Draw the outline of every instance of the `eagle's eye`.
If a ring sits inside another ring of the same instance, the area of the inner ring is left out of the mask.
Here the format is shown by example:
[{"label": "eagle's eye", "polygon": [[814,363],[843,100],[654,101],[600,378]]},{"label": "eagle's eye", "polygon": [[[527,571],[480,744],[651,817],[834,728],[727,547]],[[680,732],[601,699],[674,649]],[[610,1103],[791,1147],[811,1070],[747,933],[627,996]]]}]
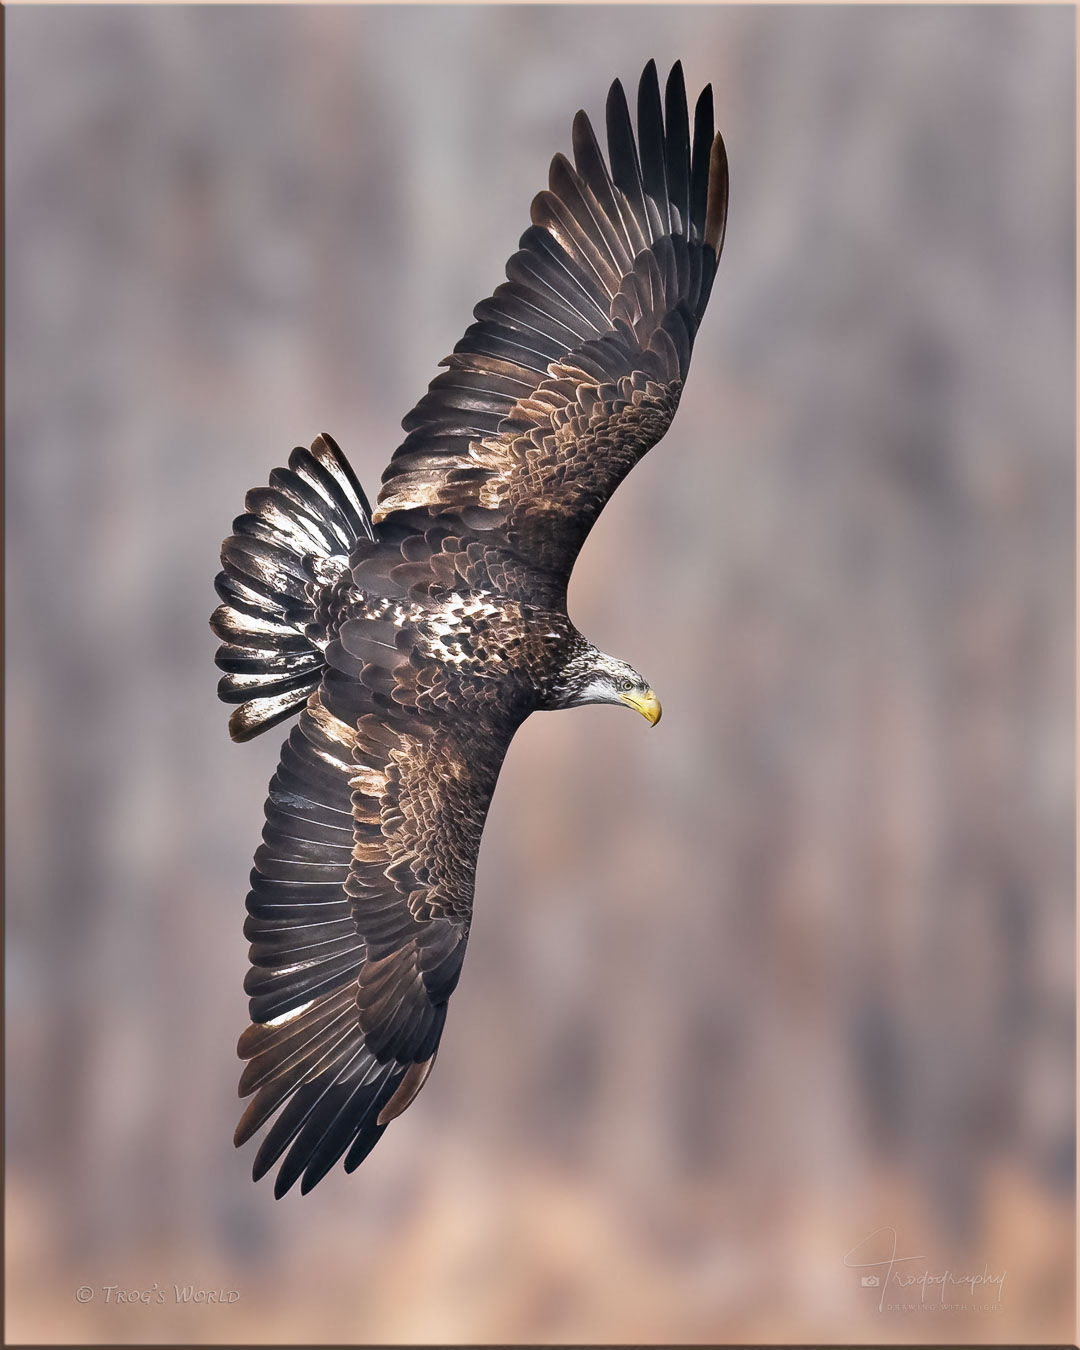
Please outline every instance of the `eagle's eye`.
[{"label": "eagle's eye", "polygon": [[623,677],[618,680],[617,688],[621,691],[628,691],[633,688],[633,680]]}]

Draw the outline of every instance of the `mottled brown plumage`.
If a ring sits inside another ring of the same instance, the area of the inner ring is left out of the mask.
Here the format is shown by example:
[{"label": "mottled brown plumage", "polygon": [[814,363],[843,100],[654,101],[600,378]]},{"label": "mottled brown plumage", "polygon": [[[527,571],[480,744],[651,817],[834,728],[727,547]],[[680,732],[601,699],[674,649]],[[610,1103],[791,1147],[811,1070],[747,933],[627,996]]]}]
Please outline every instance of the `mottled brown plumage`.
[{"label": "mottled brown plumage", "polygon": [[240,1039],[241,1095],[252,1097],[235,1133],[239,1145],[273,1119],[254,1161],[256,1179],[283,1157],[274,1190],[311,1189],[342,1155],[351,1171],[419,1091],[433,1062],[468,938],[476,861],[487,810],[509,741],[529,712],[590,702],[625,702],[656,722],[660,705],[637,672],[591,647],[566,616],[566,589],[575,559],[596,517],[622,478],[667,429],[677,406],[723,239],[727,189],[726,160],[706,88],[690,128],[681,67],[673,68],[663,101],[652,62],[639,82],[637,143],[622,88],[613,84],[607,103],[608,170],[584,112],[573,123],[574,165],[558,155],[503,285],[475,310],[475,320],[403,426],[408,436],[392,457],[374,513],[339,449],[324,435],[251,494],[223,549],[213,627],[222,640],[220,696],[235,704],[230,733],[242,741],[300,711],[271,784],[248,903],[250,1027]]}]

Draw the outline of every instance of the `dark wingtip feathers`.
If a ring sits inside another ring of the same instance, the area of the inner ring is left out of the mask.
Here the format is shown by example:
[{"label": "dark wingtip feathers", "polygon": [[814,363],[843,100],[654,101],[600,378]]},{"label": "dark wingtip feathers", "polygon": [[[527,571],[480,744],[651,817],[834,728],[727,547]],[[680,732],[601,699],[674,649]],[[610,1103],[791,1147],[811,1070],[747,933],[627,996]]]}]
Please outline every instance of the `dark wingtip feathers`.
[{"label": "dark wingtip feathers", "polygon": [[678,214],[679,227],[683,235],[690,236],[690,195],[691,153],[686,92],[681,63],[677,61],[672,68],[665,89],[664,112],[667,185],[670,202]]},{"label": "dark wingtip feathers", "polygon": [[[649,214],[644,198],[651,199],[663,229],[695,241],[705,240],[718,259],[724,238],[728,188],[728,166],[723,140],[714,130],[713,87],[707,84],[696,102],[692,129],[689,122],[685,80],[681,60],[673,64],[662,95],[655,60],[650,60],[643,69],[637,89],[637,135],[633,134],[625,92],[619,79],[614,80],[607,95],[606,117],[612,181],[626,194],[637,220],[647,228]],[[574,123],[575,148],[584,135],[587,119],[579,112]]]}]

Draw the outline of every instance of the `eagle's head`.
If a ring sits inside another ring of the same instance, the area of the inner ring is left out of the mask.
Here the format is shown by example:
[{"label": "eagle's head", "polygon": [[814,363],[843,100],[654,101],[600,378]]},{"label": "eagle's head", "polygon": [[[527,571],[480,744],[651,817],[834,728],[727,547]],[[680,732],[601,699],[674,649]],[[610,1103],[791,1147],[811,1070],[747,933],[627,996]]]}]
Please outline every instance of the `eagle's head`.
[{"label": "eagle's head", "polygon": [[654,726],[660,719],[662,710],[660,702],[648,683],[627,663],[602,653],[590,646],[571,657],[563,668],[555,688],[556,707],[567,708],[594,703],[623,704],[639,712]]}]

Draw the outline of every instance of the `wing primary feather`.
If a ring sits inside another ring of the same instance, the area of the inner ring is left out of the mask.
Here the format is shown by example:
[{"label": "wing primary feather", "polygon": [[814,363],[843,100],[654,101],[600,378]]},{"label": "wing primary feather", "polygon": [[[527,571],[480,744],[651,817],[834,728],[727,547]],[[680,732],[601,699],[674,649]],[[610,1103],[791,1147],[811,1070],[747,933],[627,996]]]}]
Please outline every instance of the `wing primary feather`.
[{"label": "wing primary feather", "polygon": [[728,193],[728,163],[725,145],[721,134],[717,132],[711,147],[709,162],[709,179],[705,239],[718,261],[723,246],[726,224]]},{"label": "wing primary feather", "polygon": [[[306,1187],[302,1184],[301,1193],[306,1194],[344,1152],[357,1128],[361,1126],[378,1098],[390,1071],[386,1069],[372,1081],[373,1067],[360,1074],[358,1081],[343,1083],[336,1092],[336,1084],[329,1089],[324,1100],[325,1106],[331,1113],[325,1122],[321,1119],[322,1110],[311,1114],[299,1131],[275,1178],[274,1197],[281,1198],[310,1166],[313,1172],[313,1179]],[[350,1108],[357,1098],[365,1095],[369,1097],[358,1120],[350,1115]],[[343,1139],[339,1138],[343,1131],[347,1136]]]},{"label": "wing primary feather", "polygon": [[532,213],[534,223],[550,232],[581,267],[587,267],[601,288],[606,304],[616,294],[621,276],[621,268],[614,264],[611,249],[583,196],[581,186],[570,177],[572,170],[564,160],[565,167],[557,174],[553,165],[552,188],[534,198]]},{"label": "wing primary feather", "polygon": [[634,215],[639,229],[647,241],[650,236],[648,217],[645,205],[641,170],[626,97],[621,82],[616,79],[611,86],[606,105],[606,127],[613,182],[625,196],[630,210]]},{"label": "wing primary feather", "polygon": [[[252,1178],[257,1181],[274,1165],[315,1112],[326,1095],[340,1080],[344,1072],[357,1063],[366,1052],[361,1040],[347,1051],[343,1069],[339,1064],[336,1070],[328,1069],[321,1076],[301,1085],[286,1103],[262,1141],[253,1164]],[[275,1197],[280,1197],[275,1184]]]},{"label": "wing primary feather", "polygon": [[[594,212],[584,190],[581,195],[601,234],[604,238],[617,272],[625,271],[632,261],[633,247],[614,189],[610,174],[604,160],[591,123],[585,112],[579,112],[574,121],[572,139],[576,171],[582,185],[595,200],[596,208]],[[553,182],[553,189],[559,191]]]},{"label": "wing primary feather", "polygon": [[[245,1065],[238,1088],[239,1096],[245,1097],[278,1079],[301,1062],[306,1064],[315,1050],[336,1045],[339,1032],[355,1028],[355,1017],[347,1001],[332,996],[318,1019],[301,1018],[294,1033],[280,1035],[278,1041],[262,1052],[257,1052]],[[244,1044],[242,1037],[238,1050],[243,1054]]]},{"label": "wing primary feather", "polygon": [[638,132],[641,178],[646,195],[655,205],[659,223],[659,231],[654,227],[653,239],[671,232],[668,190],[666,178],[664,131],[660,91],[655,62],[650,59],[643,72],[638,87]]},{"label": "wing primary feather", "polygon": [[690,149],[687,98],[681,62],[676,61],[670,72],[665,91],[665,138],[667,189],[671,205],[678,211],[680,223],[679,233],[688,234],[690,215],[689,203],[690,187]]},{"label": "wing primary feather", "polygon": [[[257,1091],[247,1106],[234,1132],[234,1144],[238,1147],[249,1140],[284,1103],[285,1107],[257,1152],[255,1167],[260,1168],[256,1180],[274,1163],[295,1132],[291,1124],[297,1114],[304,1116],[307,1108],[319,1094],[313,1090],[335,1078],[343,1062],[352,1062],[364,1048],[353,1019],[344,1036],[333,1034],[332,1027],[320,1029],[318,1039],[301,1061],[286,1077],[268,1082]],[[294,1105],[299,1097],[304,1099],[301,1106]],[[301,1119],[294,1129],[300,1129]]]},{"label": "wing primary feather", "polygon": [[702,90],[695,108],[693,142],[691,162],[690,210],[691,220],[690,238],[699,242],[704,242],[709,182],[710,154],[714,131],[713,96],[711,83]]},{"label": "wing primary feather", "polygon": [[234,1132],[234,1145],[240,1147],[262,1128],[293,1093],[303,1090],[305,1083],[315,1081],[317,1075],[325,1075],[348,1054],[356,1038],[355,1016],[343,1011],[336,1020],[317,1030],[314,1046],[303,1045],[269,1069],[265,1078],[249,1079],[246,1072],[259,1062],[254,1060],[248,1065],[240,1085],[241,1095],[255,1094],[248,1104]]}]

